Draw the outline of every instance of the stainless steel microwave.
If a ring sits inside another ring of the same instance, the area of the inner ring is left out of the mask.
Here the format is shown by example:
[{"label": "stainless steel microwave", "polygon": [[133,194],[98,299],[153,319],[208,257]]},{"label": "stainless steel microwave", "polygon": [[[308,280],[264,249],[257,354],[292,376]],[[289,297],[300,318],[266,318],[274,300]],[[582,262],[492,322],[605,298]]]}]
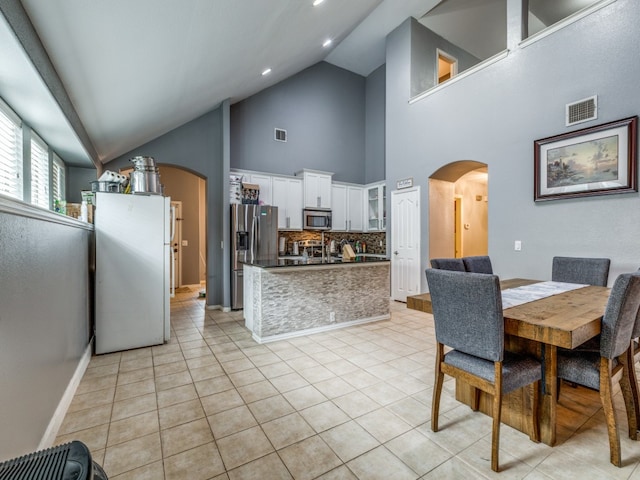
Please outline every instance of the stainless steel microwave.
[{"label": "stainless steel microwave", "polygon": [[330,209],[303,209],[303,228],[307,230],[331,230],[332,213]]}]

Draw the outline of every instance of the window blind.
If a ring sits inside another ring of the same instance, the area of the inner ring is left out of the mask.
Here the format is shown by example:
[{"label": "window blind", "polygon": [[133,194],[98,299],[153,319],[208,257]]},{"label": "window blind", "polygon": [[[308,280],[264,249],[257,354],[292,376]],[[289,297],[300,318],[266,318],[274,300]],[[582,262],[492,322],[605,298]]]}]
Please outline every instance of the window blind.
[{"label": "window blind", "polygon": [[23,201],[23,186],[22,173],[23,169],[22,148],[22,127],[19,119],[0,99],[0,193],[13,197]]},{"label": "window blind", "polygon": [[32,133],[31,146],[31,203],[46,209],[50,209],[49,188],[49,172],[48,149],[46,144],[38,137]]},{"label": "window blind", "polygon": [[58,156],[54,154],[54,158],[52,168],[52,193],[53,201],[59,200],[57,201],[65,200],[65,167],[63,162]]}]

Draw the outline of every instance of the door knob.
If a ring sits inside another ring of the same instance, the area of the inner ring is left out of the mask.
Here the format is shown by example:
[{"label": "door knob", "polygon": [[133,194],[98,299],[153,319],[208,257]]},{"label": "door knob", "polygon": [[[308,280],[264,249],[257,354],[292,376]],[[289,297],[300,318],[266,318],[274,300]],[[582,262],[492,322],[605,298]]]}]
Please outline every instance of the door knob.
[{"label": "door knob", "polygon": [[394,251],[394,255],[398,255],[398,251]]}]

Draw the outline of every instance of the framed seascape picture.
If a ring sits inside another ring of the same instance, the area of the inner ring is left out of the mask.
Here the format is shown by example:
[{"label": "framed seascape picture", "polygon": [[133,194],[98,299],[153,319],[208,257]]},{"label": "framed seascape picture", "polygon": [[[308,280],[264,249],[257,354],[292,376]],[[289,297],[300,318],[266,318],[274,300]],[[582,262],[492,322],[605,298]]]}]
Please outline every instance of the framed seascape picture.
[{"label": "framed seascape picture", "polygon": [[605,124],[534,141],[534,201],[542,201],[585,196],[637,192],[636,163],[637,116]]}]

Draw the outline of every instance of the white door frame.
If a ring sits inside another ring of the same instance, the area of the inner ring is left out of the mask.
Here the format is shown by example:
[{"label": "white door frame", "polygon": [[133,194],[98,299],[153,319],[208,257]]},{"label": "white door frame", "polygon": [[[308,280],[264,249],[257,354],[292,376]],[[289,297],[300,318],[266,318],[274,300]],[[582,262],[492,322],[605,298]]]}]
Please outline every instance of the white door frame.
[{"label": "white door frame", "polygon": [[171,280],[174,290],[182,286],[182,219],[183,221],[182,212],[182,201],[178,201],[172,200],[171,202],[172,212],[175,212],[175,221],[174,219],[175,230],[171,244],[171,249],[175,256],[175,259],[172,263],[171,270],[172,268],[172,278]]},{"label": "white door frame", "polygon": [[[420,293],[421,277],[421,267],[420,240],[421,236],[420,207],[420,185],[413,188],[391,191],[391,295],[393,300],[405,302],[408,295],[415,295]],[[401,218],[396,209],[403,196],[411,195],[415,201],[413,211],[407,212],[410,218]],[[408,222],[410,228],[401,227],[401,222]]]}]

